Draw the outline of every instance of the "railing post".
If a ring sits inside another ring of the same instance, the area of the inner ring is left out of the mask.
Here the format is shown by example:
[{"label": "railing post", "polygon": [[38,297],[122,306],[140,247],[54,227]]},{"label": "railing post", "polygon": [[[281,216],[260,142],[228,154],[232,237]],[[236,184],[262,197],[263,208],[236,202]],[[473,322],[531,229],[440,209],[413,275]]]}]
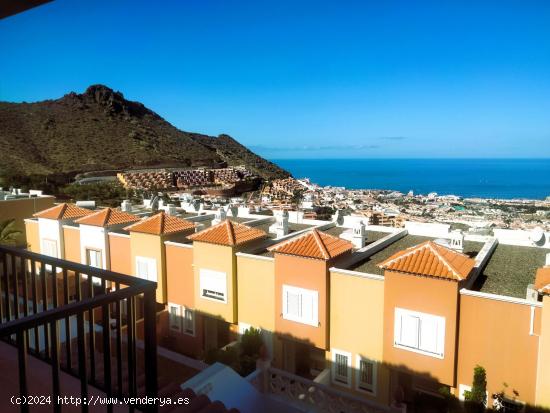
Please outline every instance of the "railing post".
[{"label": "railing post", "polygon": [[[31,288],[33,299],[32,307],[33,309],[33,315],[36,315],[38,312],[37,302],[38,303],[37,293],[36,264],[35,260],[31,260],[31,284],[32,282]],[[35,326],[34,331],[34,352],[38,355],[40,351],[39,338],[39,328]]]},{"label": "railing post", "polygon": [[[20,397],[24,398],[28,396],[27,375],[27,338],[26,331],[17,331],[16,337],[18,350],[19,385],[19,389]],[[20,407],[22,413],[27,413],[29,410],[29,405],[26,403],[22,403]]]},{"label": "railing post", "polygon": [[[156,289],[151,289],[144,293],[144,343],[146,383],[146,395],[149,397],[157,397],[157,348],[156,325]],[[151,411],[157,411],[156,405],[154,406],[149,406]]]},{"label": "railing post", "polygon": [[[117,375],[117,395],[120,397],[123,393],[123,386],[122,357],[122,339],[121,334],[122,330],[121,307],[121,303],[118,299],[115,306],[116,316],[116,353]],[[115,285],[115,289],[117,292],[120,288],[120,283],[116,282]]]},{"label": "railing post", "polygon": [[[111,348],[110,325],[110,305],[102,305],[102,326],[103,348],[104,376],[104,390],[108,398],[112,396],[112,388],[111,365]],[[110,403],[107,407],[107,411],[112,413],[112,406]]]},{"label": "railing post", "polygon": [[[86,363],[85,331],[84,326],[84,315],[81,311],[77,315],[77,330],[78,352],[78,371],[80,376],[81,388],[81,397],[87,399],[88,397],[88,381]],[[81,409],[83,413],[85,413],[89,410],[87,404],[82,404]]]},{"label": "railing post", "polygon": [[61,412],[61,406],[59,403],[58,397],[60,396],[60,379],[59,356],[58,326],[56,319],[50,323],[51,347],[51,355],[52,377],[52,392],[53,400],[52,400],[54,412]]},{"label": "railing post", "polygon": [[4,257],[3,264],[4,273],[5,299],[5,312],[6,322],[11,320],[10,287],[10,281],[8,263],[8,255],[4,252],[3,259]]}]

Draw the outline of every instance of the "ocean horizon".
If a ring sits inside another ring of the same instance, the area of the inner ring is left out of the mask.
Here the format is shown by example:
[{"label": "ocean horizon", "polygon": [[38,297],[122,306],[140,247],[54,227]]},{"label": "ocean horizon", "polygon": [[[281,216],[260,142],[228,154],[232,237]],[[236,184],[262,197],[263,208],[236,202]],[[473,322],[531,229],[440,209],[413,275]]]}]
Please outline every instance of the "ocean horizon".
[{"label": "ocean horizon", "polygon": [[464,197],[472,197],[510,199],[543,199],[550,195],[550,159],[416,159],[379,158],[375,159],[269,159],[288,171],[296,178],[308,178],[314,183],[324,186],[338,186],[350,189],[372,189],[395,190],[407,193],[410,189],[416,194],[426,194],[433,192],[444,195],[452,194]]}]

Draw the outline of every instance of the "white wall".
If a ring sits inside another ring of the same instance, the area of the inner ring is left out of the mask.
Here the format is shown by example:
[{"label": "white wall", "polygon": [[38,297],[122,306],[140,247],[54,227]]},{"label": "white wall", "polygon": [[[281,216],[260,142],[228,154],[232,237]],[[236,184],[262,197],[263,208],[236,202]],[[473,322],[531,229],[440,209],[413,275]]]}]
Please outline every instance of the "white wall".
[{"label": "white wall", "polygon": [[550,248],[550,232],[545,232],[543,241],[541,244],[537,244],[533,243],[530,237],[531,235],[531,231],[522,230],[500,229],[494,229],[493,233],[496,239],[497,238],[499,243],[509,245],[528,246]]},{"label": "white wall", "polygon": [[432,223],[426,223],[406,221],[405,223],[405,227],[410,235],[424,236],[435,237],[448,238],[450,235],[450,225],[446,224]]},{"label": "white wall", "polygon": [[110,269],[110,265],[108,246],[107,233],[103,227],[99,227],[86,225],[80,225],[80,235],[81,257],[81,264],[87,264],[86,249],[88,248],[102,251],[102,269]]},{"label": "white wall", "polygon": [[42,240],[46,239],[56,241],[57,244],[58,258],[64,259],[64,242],[62,234],[62,226],[60,221],[42,218],[39,218],[38,221],[39,231],[40,245],[40,249],[41,253],[44,253],[42,244]]}]

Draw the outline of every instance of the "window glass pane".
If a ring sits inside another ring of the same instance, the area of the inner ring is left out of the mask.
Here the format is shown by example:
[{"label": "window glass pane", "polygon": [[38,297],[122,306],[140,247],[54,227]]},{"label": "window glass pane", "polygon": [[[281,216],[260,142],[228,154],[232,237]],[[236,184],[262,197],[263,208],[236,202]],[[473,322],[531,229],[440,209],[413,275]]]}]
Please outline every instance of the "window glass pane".
[{"label": "window glass pane", "polygon": [[181,322],[180,318],[180,314],[179,307],[174,305],[171,305],[169,309],[169,315],[170,327],[171,329],[179,331],[180,329],[180,322]]},{"label": "window glass pane", "polygon": [[101,268],[101,253],[100,251],[92,250],[87,250],[87,260],[88,260],[87,264],[92,267]]},{"label": "window glass pane", "polygon": [[335,356],[336,370],[336,378],[347,382],[348,368],[348,358],[346,355],[340,354],[336,354]]},{"label": "window glass pane", "polygon": [[185,308],[184,323],[184,328],[187,333],[194,334],[194,314],[192,310],[186,309]]},{"label": "window glass pane", "polygon": [[361,360],[360,363],[360,384],[369,388],[372,386],[373,382],[373,365],[372,363],[365,360]]}]

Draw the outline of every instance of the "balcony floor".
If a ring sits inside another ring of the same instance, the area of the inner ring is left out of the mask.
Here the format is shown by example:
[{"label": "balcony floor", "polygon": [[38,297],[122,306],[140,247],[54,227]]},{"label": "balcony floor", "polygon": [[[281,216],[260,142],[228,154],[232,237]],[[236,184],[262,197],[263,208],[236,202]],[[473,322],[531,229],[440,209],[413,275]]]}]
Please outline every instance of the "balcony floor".
[{"label": "balcony floor", "polygon": [[[4,342],[0,342],[0,410],[2,413],[6,412],[19,412],[19,406],[11,404],[10,398],[19,394],[18,357],[16,348]],[[27,364],[29,395],[35,396],[52,394],[52,388],[51,367],[46,363],[32,356],[27,356]],[[64,372],[60,372],[61,394],[65,396],[80,396],[80,381]],[[30,406],[30,412],[49,412],[53,411],[53,405],[45,405],[41,406]],[[81,412],[81,406],[63,405],[62,412]],[[104,396],[104,393],[91,386],[88,387],[90,396]],[[105,406],[89,406],[89,412],[102,412],[106,411]],[[113,412],[124,412],[128,410],[122,406],[114,406]]]}]

